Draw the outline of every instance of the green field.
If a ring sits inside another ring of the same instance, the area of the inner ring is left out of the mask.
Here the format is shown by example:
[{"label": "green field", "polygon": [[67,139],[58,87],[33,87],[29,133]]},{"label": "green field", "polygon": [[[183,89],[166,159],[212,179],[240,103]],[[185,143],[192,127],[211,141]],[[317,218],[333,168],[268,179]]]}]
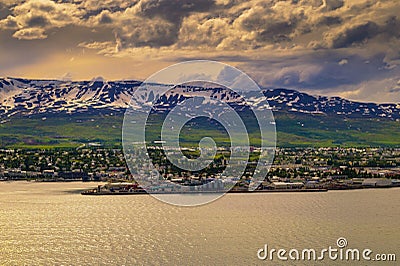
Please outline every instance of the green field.
[{"label": "green field", "polygon": [[48,116],[43,120],[44,115],[37,115],[29,118],[25,117],[13,117],[11,121],[0,125],[0,134],[1,138],[0,143],[0,147],[29,148],[73,147],[76,147],[93,142],[98,142],[110,147],[121,146],[121,128],[123,119],[123,115],[105,115],[101,116],[89,115],[58,115]]},{"label": "green field", "polygon": [[[61,114],[45,115],[37,115],[29,117],[14,117],[9,121],[0,125],[0,146],[11,148],[44,148],[67,147],[77,147],[83,144],[100,143],[106,147],[121,147],[121,137],[123,116],[122,112],[121,113],[97,115],[91,114],[79,114],[71,115]],[[365,119],[347,119],[337,116],[333,117],[322,115],[296,114],[279,112],[275,114],[277,133],[277,146],[286,147],[300,147],[311,146],[315,147],[332,146],[340,146],[344,147],[353,146],[400,146],[400,122],[387,120]],[[213,136],[218,145],[226,145],[230,143],[225,131],[214,124],[203,122],[184,127],[180,139],[182,145],[192,145],[205,136]],[[250,142],[254,145],[259,145],[259,135],[252,124],[249,129]],[[159,131],[153,127],[148,134],[148,138],[154,140],[159,139]]]}]

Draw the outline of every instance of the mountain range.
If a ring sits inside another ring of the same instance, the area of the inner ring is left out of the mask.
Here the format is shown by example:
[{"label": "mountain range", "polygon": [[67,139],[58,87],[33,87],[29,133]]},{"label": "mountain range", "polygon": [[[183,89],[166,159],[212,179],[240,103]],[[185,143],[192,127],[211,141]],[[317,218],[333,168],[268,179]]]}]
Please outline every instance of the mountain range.
[{"label": "mountain range", "polygon": [[[78,145],[78,143],[95,141],[114,145],[120,143],[122,117],[135,91],[142,83],[134,80],[112,81],[104,81],[101,77],[88,81],[35,80],[16,78],[0,78],[0,126],[1,146],[17,146]],[[383,104],[357,102],[337,97],[315,96],[285,88],[266,88],[262,90],[265,97],[261,98],[254,92],[242,90],[247,104],[254,109],[270,108],[274,113],[278,134],[278,145],[290,146],[319,145],[347,145],[356,146],[363,145],[375,146],[386,145],[395,146],[400,145],[400,104],[393,103]],[[191,96],[196,87],[190,87],[190,95],[187,88],[170,93],[162,97],[157,107],[166,109]],[[236,106],[241,106],[243,99],[220,88],[207,88],[205,92],[215,99],[223,99]],[[139,110],[142,105],[154,101],[154,92],[141,95],[140,101],[132,104]],[[73,131],[79,127],[81,136]]]},{"label": "mountain range", "polygon": [[[78,82],[54,80],[34,80],[11,78],[0,78],[0,114],[2,118],[9,118],[17,114],[23,115],[64,112],[71,114],[93,110],[105,109],[119,111],[127,108],[135,89],[141,85],[141,81],[104,81],[100,78]],[[400,104],[391,103],[387,104],[365,103],[352,101],[338,97],[314,96],[294,90],[282,88],[264,89],[263,93],[266,98],[261,101],[255,97],[253,92],[243,92],[247,102],[252,108],[263,108],[268,105],[274,111],[283,111],[295,113],[334,115],[351,118],[386,118],[392,120],[400,119]],[[220,98],[224,91],[210,88],[212,97]],[[163,101],[170,106],[172,100],[186,95],[171,96]],[[152,101],[156,95],[146,95],[146,102]]]}]

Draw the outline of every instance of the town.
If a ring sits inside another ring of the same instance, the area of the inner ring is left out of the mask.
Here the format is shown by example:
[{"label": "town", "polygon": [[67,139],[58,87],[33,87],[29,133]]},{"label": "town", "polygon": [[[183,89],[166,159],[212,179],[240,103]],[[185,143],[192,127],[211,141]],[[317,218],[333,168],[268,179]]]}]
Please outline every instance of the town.
[{"label": "town", "polygon": [[[400,172],[400,148],[349,148],[331,147],[329,148],[276,148],[274,161],[264,182],[260,184],[260,189],[346,189],[368,187],[382,187],[399,186]],[[99,147],[81,147],[77,149],[31,149],[0,149],[0,181],[22,180],[41,181],[47,182],[56,181],[62,182],[75,181],[134,182],[135,174],[131,174],[127,166],[123,151],[119,149],[110,149]],[[172,166],[158,147],[148,147],[149,155],[164,179],[184,184],[200,185],[219,178],[227,163],[229,156],[229,149],[220,149],[211,164],[204,171],[194,172],[184,171]],[[246,190],[256,165],[252,162],[257,159],[258,148],[254,147],[247,166],[242,178],[238,180],[234,190]],[[194,157],[197,153],[193,150],[184,154],[189,157]]]}]

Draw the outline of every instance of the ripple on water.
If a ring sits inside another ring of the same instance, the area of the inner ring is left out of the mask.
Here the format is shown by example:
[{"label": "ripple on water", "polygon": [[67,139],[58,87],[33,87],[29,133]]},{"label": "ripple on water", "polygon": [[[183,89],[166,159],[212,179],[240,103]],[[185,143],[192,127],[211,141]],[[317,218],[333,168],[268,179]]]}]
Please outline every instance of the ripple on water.
[{"label": "ripple on water", "polygon": [[400,197],[400,189],[315,193],[229,194],[214,202],[200,207],[178,207],[165,204],[147,195],[127,196],[84,196],[74,193],[64,193],[79,188],[93,187],[97,184],[73,183],[36,183],[20,182],[16,183],[0,183],[0,251],[2,263],[11,265],[96,264],[115,264],[122,265],[145,264],[257,264],[256,251],[266,243],[277,248],[323,248],[329,245],[334,245],[337,238],[342,236],[347,238],[350,245],[373,248],[382,251],[399,252],[399,244],[400,234],[398,228]]}]

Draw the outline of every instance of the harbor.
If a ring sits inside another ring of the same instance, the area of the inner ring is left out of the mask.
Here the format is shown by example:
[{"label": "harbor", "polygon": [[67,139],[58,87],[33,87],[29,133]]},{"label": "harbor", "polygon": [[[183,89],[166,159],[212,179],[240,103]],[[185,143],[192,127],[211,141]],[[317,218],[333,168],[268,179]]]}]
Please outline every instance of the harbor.
[{"label": "harbor", "polygon": [[[307,192],[327,192],[333,190],[346,190],[369,189],[379,189],[400,187],[400,181],[380,178],[372,178],[368,179],[364,179],[350,180],[338,182],[334,182],[323,184],[313,183],[313,186],[311,186],[301,182],[292,183],[288,182],[271,182],[273,183],[263,182],[256,190],[250,190],[246,188],[236,186],[229,190],[225,190],[221,187],[215,186],[215,189],[205,189],[210,187],[206,187],[202,189],[197,186],[195,190],[193,187],[185,187],[175,186],[163,188],[158,188],[144,189],[134,182],[110,182],[103,185],[98,185],[97,188],[92,189],[81,192],[82,195],[133,195],[156,194],[188,194],[223,193],[268,193]],[[174,187],[179,189],[173,189]]]}]

